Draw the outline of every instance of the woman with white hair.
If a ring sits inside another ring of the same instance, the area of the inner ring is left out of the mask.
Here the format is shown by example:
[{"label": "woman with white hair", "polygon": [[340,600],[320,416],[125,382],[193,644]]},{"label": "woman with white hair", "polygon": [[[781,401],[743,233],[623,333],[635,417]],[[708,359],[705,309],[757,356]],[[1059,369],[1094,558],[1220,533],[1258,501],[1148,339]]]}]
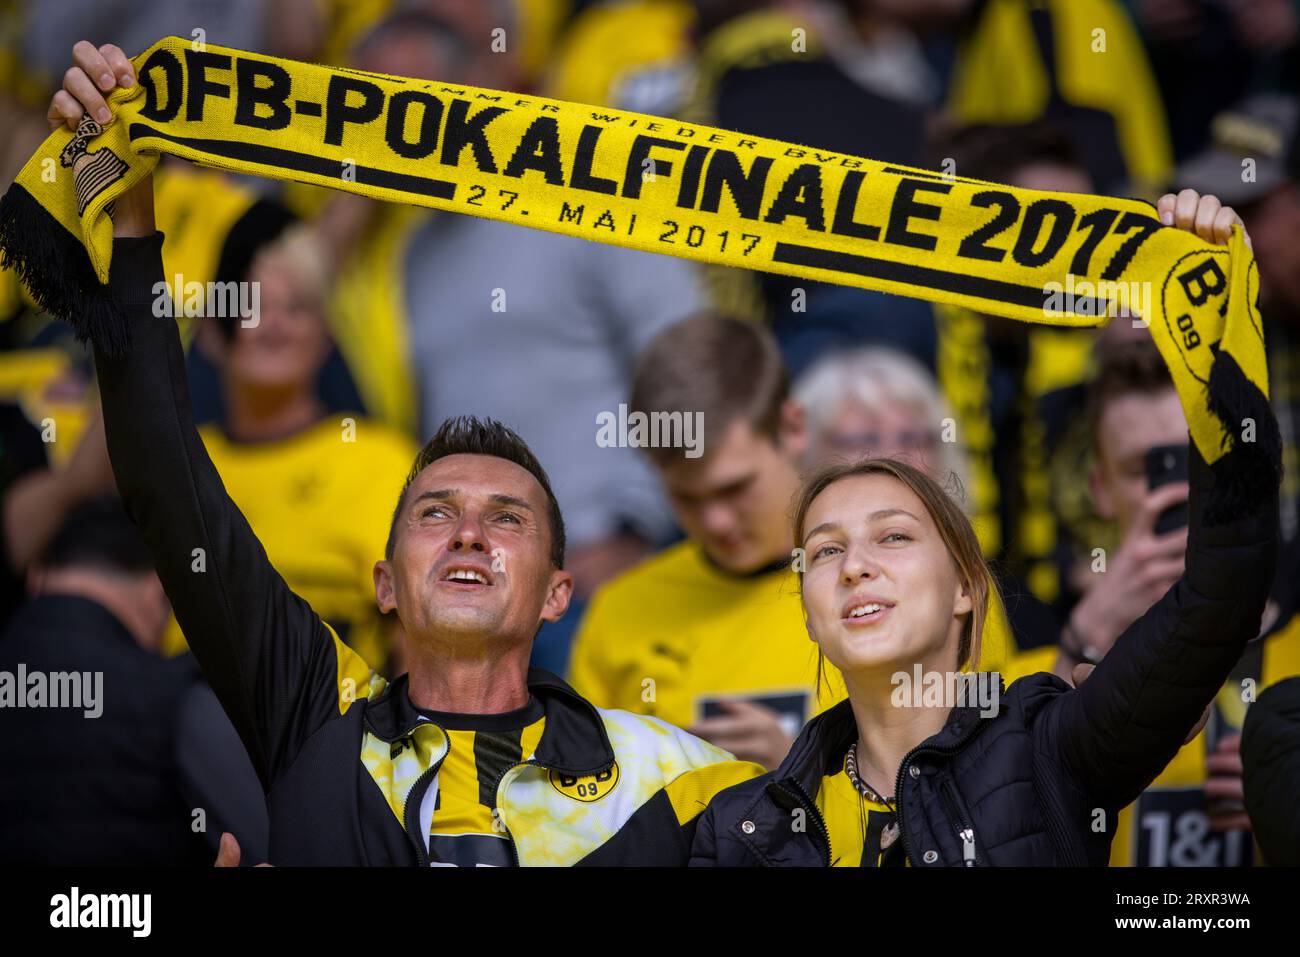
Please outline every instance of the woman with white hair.
[{"label": "woman with white hair", "polygon": [[806,465],[809,470],[868,457],[892,457],[907,460],[942,485],[956,489],[966,488],[967,468],[963,450],[956,440],[955,422],[933,376],[913,358],[892,348],[873,346],[847,351],[831,351],[811,366],[795,383],[793,393],[805,412],[810,437]]}]

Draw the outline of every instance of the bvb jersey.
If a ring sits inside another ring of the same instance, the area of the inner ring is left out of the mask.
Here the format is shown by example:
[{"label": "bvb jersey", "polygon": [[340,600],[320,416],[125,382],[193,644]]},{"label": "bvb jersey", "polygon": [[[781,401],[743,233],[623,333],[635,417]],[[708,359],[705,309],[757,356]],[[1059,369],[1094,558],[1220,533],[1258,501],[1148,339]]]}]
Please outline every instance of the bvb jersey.
[{"label": "bvb jersey", "polygon": [[460,715],[421,710],[421,716],[439,725],[448,735],[449,749],[421,803],[421,831],[427,835],[429,866],[516,866],[511,836],[495,810],[496,786],[508,769],[531,758],[541,738],[545,722],[543,707],[535,697],[523,709],[498,715]]},{"label": "bvb jersey", "polygon": [[690,87],[690,32],[695,16],[691,3],[680,0],[624,0],[620,3],[591,5],[575,18],[555,56],[545,94],[559,99],[675,117]]},{"label": "bvb jersey", "polygon": [[290,586],[372,667],[383,668],[388,651],[374,594],[373,565],[383,557],[391,518],[403,482],[417,451],[405,437],[361,416],[331,416],[302,432],[283,440],[252,444],[233,442],[214,426],[204,426],[199,432],[227,490],[265,549],[273,565]]},{"label": "bvb jersey", "polygon": [[1266,687],[1300,672],[1300,616],[1295,616],[1287,626],[1251,646],[1256,655],[1249,650],[1214,702],[1209,723],[1191,742],[1181,748],[1170,763],[1137,800],[1119,813],[1110,860],[1110,866],[1201,866],[1234,867],[1258,864],[1251,835],[1243,830],[1220,832],[1210,830],[1204,786],[1207,777],[1206,758],[1219,738],[1240,732],[1247,704],[1243,697],[1252,700]]},{"label": "bvb jersey", "polygon": [[[575,642],[570,670],[572,686],[595,705],[654,716],[683,728],[720,712],[720,701],[740,699],[765,705],[777,711],[787,733],[794,738],[807,720],[845,698],[842,678],[828,661],[824,666],[824,677],[819,686],[817,648],[807,634],[797,576],[786,562],[777,568],[747,576],[730,575],[715,567],[693,541],[671,546],[599,590],[590,603]],[[1008,633],[1001,607],[988,618],[981,664],[984,670],[1004,670]]]},{"label": "bvb jersey", "polygon": [[903,842],[897,831],[896,814],[891,807],[865,798],[857,792],[845,769],[845,763],[842,759],[836,772],[823,778],[816,799],[816,806],[825,823],[830,843],[831,867],[860,867],[908,866]]}]

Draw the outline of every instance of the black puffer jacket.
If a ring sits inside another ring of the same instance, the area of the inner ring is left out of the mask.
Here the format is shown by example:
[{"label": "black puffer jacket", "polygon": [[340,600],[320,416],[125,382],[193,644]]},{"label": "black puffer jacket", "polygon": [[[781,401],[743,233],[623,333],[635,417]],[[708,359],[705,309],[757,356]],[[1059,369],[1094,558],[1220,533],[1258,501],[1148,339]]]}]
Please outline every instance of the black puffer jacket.
[{"label": "black puffer jacket", "polygon": [[[1184,576],[1141,618],[1131,626],[1077,691],[1055,676],[1040,673],[1015,682],[1002,696],[996,717],[981,717],[976,708],[955,708],[943,729],[907,754],[896,781],[898,814],[908,859],[914,866],[973,865],[1106,865],[1119,809],[1130,803],[1168,764],[1258,629],[1276,559],[1277,496],[1268,497],[1251,515],[1224,525],[1204,525],[1205,498],[1217,478],[1192,446],[1190,524]],[[713,801],[698,826],[691,864],[709,866],[827,866],[830,844],[814,801],[822,776],[839,763],[858,731],[847,701],[809,722],[777,771],[722,791]],[[966,853],[973,831],[974,861]],[[807,818],[791,813],[802,806]]]}]

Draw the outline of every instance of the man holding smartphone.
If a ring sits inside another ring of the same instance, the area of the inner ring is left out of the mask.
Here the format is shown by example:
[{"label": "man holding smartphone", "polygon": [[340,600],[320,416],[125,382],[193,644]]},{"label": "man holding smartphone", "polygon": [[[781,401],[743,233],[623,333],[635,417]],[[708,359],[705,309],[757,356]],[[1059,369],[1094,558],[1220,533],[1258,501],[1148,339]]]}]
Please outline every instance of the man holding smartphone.
[{"label": "man holding smartphone", "polygon": [[[1093,556],[1092,567],[1106,569],[1092,576],[1080,601],[1073,609],[1062,633],[1062,649],[1076,662],[1097,663],[1118,635],[1162,596],[1183,573],[1187,523],[1172,525],[1162,517],[1187,504],[1186,461],[1187,424],[1177,393],[1162,358],[1149,338],[1107,344],[1100,349],[1098,370],[1091,385],[1086,413],[1093,454],[1088,486],[1099,517],[1116,525],[1121,541],[1100,567]],[[1159,486],[1149,482],[1148,455],[1154,449],[1166,449],[1175,467],[1166,470],[1161,456]],[[1184,471],[1180,478],[1175,471],[1179,447]]]},{"label": "man holding smartphone", "polygon": [[[1067,678],[1077,665],[1100,662],[1120,633],[1150,607],[1182,573],[1187,535],[1187,423],[1168,371],[1152,342],[1144,338],[1103,345],[1088,399],[1087,419],[1094,460],[1088,483],[1098,515],[1115,523],[1121,543],[1100,562],[1095,551],[1091,557],[1091,582],[1063,629],[1058,673]],[[1255,862],[1249,820],[1242,800],[1241,727],[1249,700],[1258,689],[1300,668],[1300,629],[1290,628],[1250,645],[1209,711],[1204,730],[1189,741],[1152,785],[1108,827],[1116,827],[1111,866],[1248,866]]]}]

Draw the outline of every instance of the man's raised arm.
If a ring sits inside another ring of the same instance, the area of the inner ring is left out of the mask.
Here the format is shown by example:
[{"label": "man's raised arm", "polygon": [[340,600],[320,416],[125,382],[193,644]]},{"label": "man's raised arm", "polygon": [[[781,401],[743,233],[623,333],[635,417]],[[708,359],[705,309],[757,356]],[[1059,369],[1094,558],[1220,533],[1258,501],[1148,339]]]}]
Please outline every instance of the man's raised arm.
[{"label": "man's raised arm", "polygon": [[[185,636],[249,751],[255,767],[266,786],[295,754],[298,744],[339,708],[338,686],[345,672],[364,682],[359,659],[341,645],[310,607],[293,593],[271,565],[262,546],[224,488],[193,423],[185,374],[185,359],[174,320],[155,316],[154,304],[165,292],[161,236],[154,228],[151,182],[147,179],[118,199],[114,215],[114,249],[109,286],[128,319],[131,346],[119,358],[94,347],[110,458],[126,509],[142,530]],[[105,108],[101,94],[135,80],[129,63],[119,49],[78,43],[63,89],[50,104],[52,124]]]}]

